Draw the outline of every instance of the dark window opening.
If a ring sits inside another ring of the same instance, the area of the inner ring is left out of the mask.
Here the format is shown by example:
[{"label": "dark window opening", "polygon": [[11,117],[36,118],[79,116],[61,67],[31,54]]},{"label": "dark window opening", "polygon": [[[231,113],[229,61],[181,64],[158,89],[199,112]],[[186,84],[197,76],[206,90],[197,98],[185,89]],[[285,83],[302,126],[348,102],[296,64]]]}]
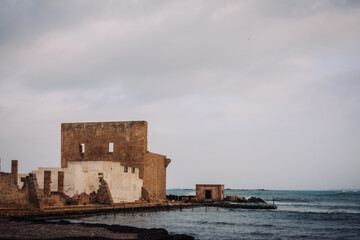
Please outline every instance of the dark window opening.
[{"label": "dark window opening", "polygon": [[79,147],[80,153],[85,153],[85,143],[81,143],[80,145],[79,143]]},{"label": "dark window opening", "polygon": [[124,167],[124,172],[128,172],[128,167]]},{"label": "dark window opening", "polygon": [[110,142],[108,145],[108,152],[111,153],[114,151],[114,143]]},{"label": "dark window opening", "polygon": [[205,199],[212,199],[212,191],[210,190],[205,190]]},{"label": "dark window opening", "polygon": [[132,167],[131,172],[134,173],[135,173],[135,167]]}]

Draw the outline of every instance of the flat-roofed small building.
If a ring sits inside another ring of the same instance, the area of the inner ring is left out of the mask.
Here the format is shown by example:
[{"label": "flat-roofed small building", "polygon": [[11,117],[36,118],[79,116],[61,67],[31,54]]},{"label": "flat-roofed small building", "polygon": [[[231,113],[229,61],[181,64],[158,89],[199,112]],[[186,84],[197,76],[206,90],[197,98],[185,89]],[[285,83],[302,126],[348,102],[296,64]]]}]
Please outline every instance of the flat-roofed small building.
[{"label": "flat-roofed small building", "polygon": [[196,184],[196,201],[200,202],[207,201],[220,201],[224,200],[224,185],[222,184]]}]

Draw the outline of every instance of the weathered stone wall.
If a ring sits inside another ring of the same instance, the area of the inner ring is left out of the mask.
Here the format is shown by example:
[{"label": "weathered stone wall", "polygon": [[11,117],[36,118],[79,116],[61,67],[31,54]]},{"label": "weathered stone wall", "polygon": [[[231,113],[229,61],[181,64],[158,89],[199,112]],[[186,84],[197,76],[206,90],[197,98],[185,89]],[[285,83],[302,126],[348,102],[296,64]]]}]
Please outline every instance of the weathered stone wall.
[{"label": "weathered stone wall", "polygon": [[139,178],[139,168],[128,167],[128,172],[124,172],[124,166],[119,163],[121,162],[101,161],[68,161],[68,168],[41,168],[31,173],[35,173],[37,177],[40,181],[38,181],[40,189],[44,189],[44,172],[51,171],[51,191],[59,191],[59,174],[63,173],[63,192],[71,197],[82,193],[83,192],[89,194],[94,191],[96,192],[99,188],[98,173],[104,173],[104,178],[108,184],[115,203],[124,202],[130,202],[138,200],[141,198],[141,189],[143,185],[143,180]]},{"label": "weathered stone wall", "polygon": [[125,172],[125,167],[118,162],[102,161],[68,161],[68,168],[64,168],[65,180],[64,187],[64,191],[67,195],[72,196],[84,192],[88,194],[94,191],[96,192],[99,187],[98,173],[103,173],[103,178],[107,183],[111,192],[112,197],[115,203],[124,202],[130,202],[138,200],[141,198],[141,189],[143,185],[143,180],[139,178],[139,169],[137,168],[127,167],[127,172]]},{"label": "weathered stone wall", "polygon": [[146,157],[144,169],[144,182],[143,197],[149,200],[156,199],[166,199],[166,166],[170,163],[170,159],[167,159],[165,155],[155,154],[156,153],[147,152]]},{"label": "weathered stone wall", "polygon": [[43,191],[44,195],[50,195],[51,189],[51,171],[47,171],[49,170],[45,171],[44,172],[44,187]]},{"label": "weathered stone wall", "polygon": [[22,178],[23,186],[20,190],[18,186],[14,181],[17,174],[7,173],[0,172],[0,208],[23,209],[30,209],[34,208],[39,209],[43,209],[44,206],[43,201],[44,196],[42,191],[39,190],[36,178],[36,175],[30,173],[28,176]]},{"label": "weathered stone wall", "polygon": [[14,183],[14,176],[10,173],[6,173],[0,172],[0,207],[3,208],[8,208],[23,209],[27,208],[29,204],[28,197],[26,190],[19,189],[18,187],[19,186]]},{"label": "weathered stone wall", "polygon": [[[61,126],[61,167],[66,168],[69,161],[115,161],[120,162],[124,166],[135,167],[140,169],[140,178],[143,178],[144,164],[145,156],[147,149],[147,121],[131,121],[129,122],[100,122],[78,123],[63,123]],[[81,153],[80,144],[85,144],[85,151]],[[109,143],[113,143],[113,152],[109,152]]]},{"label": "weathered stone wall", "polygon": [[44,207],[44,195],[42,190],[41,192],[38,186],[37,179],[35,174],[30,173],[25,179],[23,189],[25,189],[27,191],[28,195],[28,199],[31,205],[32,204],[35,208],[39,209],[43,209]]},{"label": "weathered stone wall", "polygon": [[[224,199],[224,185],[214,184],[196,184],[196,201],[221,201]],[[206,199],[206,195],[205,194],[207,190],[210,190],[211,192],[211,200],[210,199]]]},{"label": "weathered stone wall", "polygon": [[[70,162],[83,161],[101,161],[120,162],[122,166],[126,166],[130,169],[134,167],[139,170],[139,177],[144,180],[142,197],[154,199],[166,199],[166,168],[170,161],[166,156],[147,152],[147,121],[132,121],[130,122],[104,122],[82,123],[63,123],[61,127],[62,131],[61,136],[61,167],[66,168]],[[113,144],[113,151],[109,151],[109,143]],[[107,181],[112,191],[111,181],[108,177]],[[113,192],[114,201],[117,202],[116,194]]]},{"label": "weathered stone wall", "polygon": [[99,188],[96,195],[96,199],[97,203],[104,204],[112,204],[114,203],[111,192],[108,185],[106,181],[101,177],[99,180],[100,184]]},{"label": "weathered stone wall", "polygon": [[64,170],[61,168],[49,168],[39,167],[38,169],[31,172],[37,176],[37,179],[38,185],[40,189],[44,189],[44,172],[46,171],[50,171],[51,173],[51,182],[50,187],[51,185],[50,191],[58,191],[58,172],[60,172]]},{"label": "weathered stone wall", "polygon": [[11,163],[11,173],[13,178],[13,182],[16,184],[17,184],[18,176],[18,161],[16,160],[12,160]]},{"label": "weathered stone wall", "polygon": [[60,192],[64,192],[64,172],[62,171],[58,171],[58,187],[57,191]]}]

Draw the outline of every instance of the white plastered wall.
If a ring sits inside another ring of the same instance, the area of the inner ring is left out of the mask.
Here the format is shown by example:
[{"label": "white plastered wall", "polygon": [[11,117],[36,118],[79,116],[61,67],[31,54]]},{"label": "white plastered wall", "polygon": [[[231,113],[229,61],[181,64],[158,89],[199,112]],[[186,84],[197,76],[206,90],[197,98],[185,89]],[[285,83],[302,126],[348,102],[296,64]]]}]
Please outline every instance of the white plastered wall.
[{"label": "white plastered wall", "polygon": [[71,196],[85,192],[89,194],[94,191],[96,192],[99,187],[99,180],[98,173],[103,173],[104,179],[108,184],[114,201],[115,203],[124,202],[131,202],[141,199],[141,189],[143,185],[143,180],[139,178],[139,169],[135,167],[135,171],[133,174],[130,167],[128,168],[128,172],[124,172],[124,167],[119,162],[103,161],[68,161],[68,167],[64,169],[64,191],[67,195]]},{"label": "white plastered wall", "polygon": [[[39,169],[31,172],[37,175],[38,184],[40,189],[44,189],[44,171],[51,171],[51,191],[58,191],[58,171],[64,171],[64,192],[71,197],[84,192],[88,194],[94,191],[96,192],[99,187],[99,180],[98,173],[103,173],[104,178],[110,189],[114,203],[125,202],[132,202],[141,199],[141,189],[143,185],[143,180],[139,178],[139,169],[135,168],[134,174],[131,167],[128,168],[128,172],[124,172],[124,167],[119,162],[103,161],[68,161],[68,168],[37,168]],[[22,184],[21,181],[17,182]]]},{"label": "white plastered wall", "polygon": [[[39,167],[38,170],[35,170],[30,173],[32,173],[36,174],[39,189],[43,189],[44,187],[44,171],[51,171],[51,191],[58,191],[58,171],[64,171],[64,169],[62,168],[49,168]],[[21,187],[22,185],[24,183],[21,183]]]}]

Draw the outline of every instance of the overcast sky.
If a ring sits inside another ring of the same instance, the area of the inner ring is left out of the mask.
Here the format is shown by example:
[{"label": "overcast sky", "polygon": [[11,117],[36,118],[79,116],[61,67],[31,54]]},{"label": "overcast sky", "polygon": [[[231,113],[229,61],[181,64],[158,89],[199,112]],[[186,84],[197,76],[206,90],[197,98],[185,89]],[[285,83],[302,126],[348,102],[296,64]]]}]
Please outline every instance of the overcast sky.
[{"label": "overcast sky", "polygon": [[166,155],[173,160],[167,169],[167,188],[194,188],[196,183],[221,183],[231,188],[304,189],[331,189],[360,188],[360,1],[193,1],[28,1],[0,0],[0,154],[2,171],[10,171],[11,159],[19,159],[19,172],[26,173],[39,167],[60,167],[60,126],[62,122],[147,120],[148,124],[148,150]]}]

